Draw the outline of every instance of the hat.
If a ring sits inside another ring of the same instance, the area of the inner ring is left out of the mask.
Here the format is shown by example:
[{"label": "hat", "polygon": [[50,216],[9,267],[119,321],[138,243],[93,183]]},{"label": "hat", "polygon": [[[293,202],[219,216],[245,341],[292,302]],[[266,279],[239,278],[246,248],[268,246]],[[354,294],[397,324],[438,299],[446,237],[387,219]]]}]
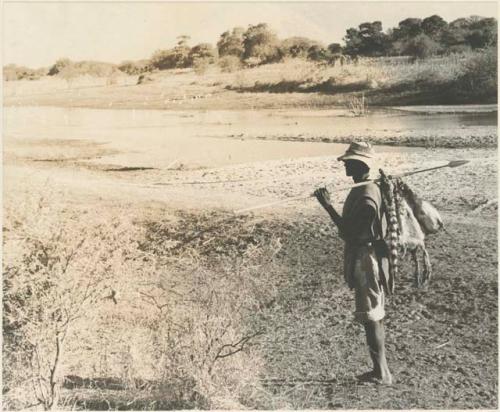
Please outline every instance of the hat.
[{"label": "hat", "polygon": [[340,161],[352,160],[356,160],[360,161],[364,163],[371,169],[375,166],[376,155],[373,148],[370,143],[364,142],[352,142],[347,150],[344,154],[336,159]]}]

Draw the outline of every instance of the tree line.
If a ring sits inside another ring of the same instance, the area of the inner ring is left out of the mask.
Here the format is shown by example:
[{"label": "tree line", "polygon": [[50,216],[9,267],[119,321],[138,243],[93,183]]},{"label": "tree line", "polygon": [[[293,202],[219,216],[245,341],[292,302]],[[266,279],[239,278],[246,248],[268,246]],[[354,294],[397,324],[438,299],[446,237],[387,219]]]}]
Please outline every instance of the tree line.
[{"label": "tree line", "polygon": [[[457,19],[449,23],[436,14],[423,19],[409,18],[400,21],[397,27],[391,28],[385,32],[380,21],[362,23],[357,27],[347,29],[343,45],[336,43],[325,45],[318,41],[304,37],[292,37],[280,40],[275,32],[265,23],[250,25],[247,29],[236,27],[221,34],[215,47],[208,43],[202,43],[190,48],[188,44],[189,36],[180,36],[175,48],[156,51],[149,61],[149,68],[164,69],[205,66],[221,59],[221,67],[242,64],[253,65],[277,62],[291,57],[333,63],[341,56],[356,58],[360,56],[376,57],[385,56],[410,56],[414,58],[424,58],[436,55],[457,53],[497,46],[497,20],[493,18],[486,18],[475,16]],[[131,62],[127,62],[120,67],[128,72],[147,69],[144,64],[138,66]]]},{"label": "tree line", "polygon": [[375,56],[396,56],[405,55],[420,58],[443,54],[461,52],[497,46],[497,22],[495,18],[484,18],[477,16],[471,16],[467,18],[460,18],[448,23],[441,16],[433,15],[424,19],[414,18],[408,18],[401,21],[396,27],[384,32],[380,21],[362,23],[356,28],[349,28],[344,39],[345,43],[344,52],[350,55]]},{"label": "tree line", "polygon": [[[192,67],[198,72],[203,72],[209,65],[217,63],[223,71],[232,71],[243,65],[250,66],[278,62],[288,58],[299,58],[332,64],[341,59],[347,58],[356,59],[360,56],[374,57],[387,56],[410,56],[415,59],[453,53],[460,53],[497,46],[497,19],[474,16],[460,18],[448,23],[439,15],[433,15],[426,18],[407,18],[399,22],[397,27],[390,28],[385,32],[380,21],[362,23],[357,27],[348,28],[343,39],[344,44],[334,43],[326,45],[316,40],[298,36],[280,40],[275,31],[265,23],[250,25],[246,28],[235,27],[222,33],[215,46],[209,43],[200,43],[193,46],[189,45],[190,36],[180,35],[174,48],[157,50],[150,58],[138,61],[125,61],[118,65],[96,62],[73,62],[68,59],[60,59],[53,65],[44,71],[49,75],[65,75],[88,74],[102,77],[111,75],[118,70],[133,75],[144,73],[149,71]],[[13,65],[4,66],[4,75],[7,80],[14,78],[39,78],[44,69],[33,70]]]}]

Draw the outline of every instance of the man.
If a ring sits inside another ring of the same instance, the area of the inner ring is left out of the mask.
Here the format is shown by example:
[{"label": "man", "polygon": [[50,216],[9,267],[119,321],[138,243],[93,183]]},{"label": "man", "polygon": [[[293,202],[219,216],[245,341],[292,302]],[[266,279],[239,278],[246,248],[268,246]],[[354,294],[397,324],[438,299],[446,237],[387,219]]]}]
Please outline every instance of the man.
[{"label": "man", "polygon": [[[355,319],[363,324],[371,358],[373,363],[373,370],[358,376],[359,380],[391,385],[392,377],[387,364],[385,352],[385,338],[383,322],[384,313],[384,288],[387,294],[388,255],[383,238],[386,228],[386,222],[382,207],[382,199],[379,187],[375,183],[371,182],[365,185],[353,188],[346,199],[341,217],[333,208],[328,191],[324,188],[316,190],[314,194],[338,227],[340,235],[345,242],[344,259],[344,276],[347,283],[355,293]],[[367,181],[374,168],[375,153],[369,143],[351,143],[345,154],[337,159],[344,162],[346,175],[352,177],[355,183]]]}]

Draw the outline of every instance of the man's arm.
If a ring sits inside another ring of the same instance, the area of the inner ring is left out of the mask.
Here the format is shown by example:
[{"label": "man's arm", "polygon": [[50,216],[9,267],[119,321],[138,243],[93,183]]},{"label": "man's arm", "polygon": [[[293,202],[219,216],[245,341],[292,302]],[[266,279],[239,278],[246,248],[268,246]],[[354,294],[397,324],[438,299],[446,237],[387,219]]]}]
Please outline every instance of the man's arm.
[{"label": "man's arm", "polygon": [[329,193],[326,188],[318,188],[314,193],[319,202],[327,212],[339,230],[341,237],[344,237],[345,230],[344,224],[344,220],[337,212],[332,205],[331,202]]},{"label": "man's arm", "polygon": [[367,201],[352,217],[347,220],[338,214],[331,203],[329,194],[325,187],[315,190],[314,194],[320,203],[330,216],[331,218],[338,228],[340,236],[345,240],[354,239],[359,238],[359,234],[364,234],[370,231],[373,221],[376,217],[376,210],[371,201]]}]

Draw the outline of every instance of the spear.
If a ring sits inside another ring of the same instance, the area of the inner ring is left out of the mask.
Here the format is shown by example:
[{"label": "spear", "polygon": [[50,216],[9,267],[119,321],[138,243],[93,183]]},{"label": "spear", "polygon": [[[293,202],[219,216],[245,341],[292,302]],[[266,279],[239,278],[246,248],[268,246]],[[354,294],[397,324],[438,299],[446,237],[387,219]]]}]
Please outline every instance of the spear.
[{"label": "spear", "polygon": [[[461,166],[470,162],[467,160],[455,160],[453,161],[449,161],[447,164],[429,168],[415,170],[403,173],[388,176],[394,178],[404,177],[416,174],[430,171],[448,167],[453,168]],[[236,214],[244,213],[250,211],[254,210],[268,207],[292,201],[301,200],[307,199],[314,196],[314,194],[307,195],[302,195],[293,197],[251,207],[242,209],[235,211]],[[364,181],[359,183],[342,186],[334,189],[336,191],[342,191],[366,185],[370,183],[380,181],[380,178],[377,179]]]}]

